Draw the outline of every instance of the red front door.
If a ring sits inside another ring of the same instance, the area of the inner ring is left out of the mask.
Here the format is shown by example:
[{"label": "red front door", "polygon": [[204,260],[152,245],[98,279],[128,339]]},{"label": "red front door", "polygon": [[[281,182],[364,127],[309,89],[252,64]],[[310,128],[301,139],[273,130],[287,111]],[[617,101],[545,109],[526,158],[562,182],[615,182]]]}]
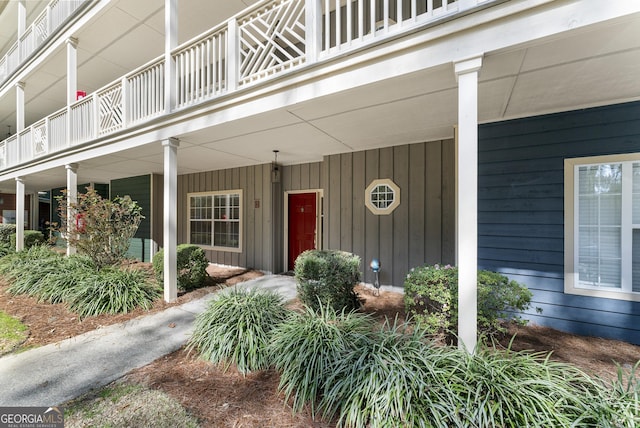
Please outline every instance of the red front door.
[{"label": "red front door", "polygon": [[288,267],[290,270],[294,268],[294,263],[299,254],[306,250],[315,248],[316,228],[316,193],[303,193],[301,194],[289,194],[288,201],[288,220],[289,224],[288,243]]}]

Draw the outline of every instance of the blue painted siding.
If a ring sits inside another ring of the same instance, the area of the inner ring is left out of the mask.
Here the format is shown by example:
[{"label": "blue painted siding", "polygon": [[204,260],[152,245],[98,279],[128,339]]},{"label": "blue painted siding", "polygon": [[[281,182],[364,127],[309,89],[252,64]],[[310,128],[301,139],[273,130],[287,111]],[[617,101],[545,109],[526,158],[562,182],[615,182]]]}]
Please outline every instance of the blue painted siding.
[{"label": "blue painted siding", "polygon": [[119,197],[130,196],[132,200],[136,201],[142,209],[142,215],[144,216],[134,237],[131,241],[131,245],[127,254],[130,257],[138,259],[147,262],[151,261],[151,218],[153,214],[151,210],[151,174],[133,177],[111,180],[111,198]]},{"label": "blue painted siding", "polygon": [[[640,152],[640,102],[636,102],[481,125],[479,129],[479,174],[478,227],[479,237],[478,260],[480,268],[500,271],[527,285],[534,295],[532,307],[526,317],[536,323],[579,334],[613,338],[640,344],[640,303],[564,294],[564,158]],[[535,307],[542,308],[542,315],[535,312]]]}]

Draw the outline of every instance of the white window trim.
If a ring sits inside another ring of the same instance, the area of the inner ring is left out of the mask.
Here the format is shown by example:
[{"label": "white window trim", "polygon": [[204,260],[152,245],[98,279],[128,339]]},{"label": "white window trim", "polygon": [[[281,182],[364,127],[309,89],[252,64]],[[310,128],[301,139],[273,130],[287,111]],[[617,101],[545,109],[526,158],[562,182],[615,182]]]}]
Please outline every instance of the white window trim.
[{"label": "white window trim", "polygon": [[[575,190],[577,180],[576,167],[585,165],[609,163],[632,162],[640,162],[640,153],[612,155],[564,159],[564,293],[569,294],[632,301],[640,301],[640,293],[630,291],[631,283],[631,267],[621,272],[623,284],[628,284],[628,290],[606,290],[602,288],[578,286],[578,278],[576,270],[576,250],[575,246],[576,232],[576,212],[575,208],[576,200]],[[623,233],[621,245],[623,258],[631,254],[631,238]],[[630,202],[623,199],[622,213],[623,217],[623,228],[625,223],[630,224],[631,211]],[[623,175],[623,187],[628,179]]]},{"label": "white window trim", "polygon": [[[390,179],[374,179],[365,190],[365,204],[370,211],[371,212],[376,215],[387,215],[392,213],[400,204],[400,188]],[[371,202],[371,195],[374,189],[381,185],[385,185],[389,187],[393,190],[394,194],[394,200],[388,207],[384,208],[379,208]]]},{"label": "white window trim", "polygon": [[239,194],[240,205],[239,208],[239,248],[215,246],[210,246],[198,244],[194,244],[204,249],[216,251],[226,252],[241,253],[243,248],[243,210],[244,202],[242,189],[230,189],[232,190],[227,190],[204,192],[195,192],[187,194],[187,242],[191,243],[191,198],[195,196],[209,196],[222,195]]}]

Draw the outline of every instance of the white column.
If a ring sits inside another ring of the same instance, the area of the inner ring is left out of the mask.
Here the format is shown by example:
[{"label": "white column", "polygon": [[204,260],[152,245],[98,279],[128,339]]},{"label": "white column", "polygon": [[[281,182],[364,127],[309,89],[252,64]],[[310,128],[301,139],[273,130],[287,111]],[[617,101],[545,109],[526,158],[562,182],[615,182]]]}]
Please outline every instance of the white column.
[{"label": "white column", "polygon": [[18,134],[24,130],[25,124],[25,98],[24,94],[25,82],[18,82],[15,84],[16,90],[16,133]]},{"label": "white column", "polygon": [[170,138],[162,142],[164,154],[163,211],[163,233],[164,265],[163,276],[165,301],[170,302],[174,301],[177,297],[177,150],[180,142],[174,138]]},{"label": "white column", "polygon": [[[66,232],[68,237],[71,232],[71,227],[74,220],[74,213],[72,209],[73,204],[77,203],[77,174],[78,164],[66,164],[65,166],[67,174],[67,230]],[[67,239],[67,249],[66,254],[71,255],[76,253],[76,248],[70,244]]]},{"label": "white column", "polygon": [[306,59],[307,63],[312,63],[317,61],[317,57],[321,50],[322,34],[322,9],[321,0],[306,0],[305,14],[306,30]]},{"label": "white column", "polygon": [[477,131],[478,121],[478,72],[482,64],[482,55],[455,63],[455,72],[458,83],[458,91],[457,188],[457,239],[458,285],[459,289],[458,302],[458,330],[459,346],[466,349],[470,354],[475,351],[477,339],[477,199],[478,151]]},{"label": "white column", "polygon": [[176,68],[171,53],[173,49],[177,47],[178,43],[178,0],[165,0],[165,83],[165,110],[168,114],[176,104],[177,89],[176,84]]},{"label": "white column", "polygon": [[20,176],[14,180],[16,180],[16,201],[15,205],[16,209],[16,251],[20,251],[24,249],[24,224],[25,216],[24,218],[25,202],[25,188],[24,181]]},{"label": "white column", "polygon": [[17,15],[18,23],[18,39],[22,38],[21,37],[24,33],[26,29],[26,0],[20,0],[18,3],[18,17]]},{"label": "white column", "polygon": [[66,40],[67,54],[67,105],[69,105],[76,101],[77,89],[77,48],[78,40],[75,38],[70,38]]}]

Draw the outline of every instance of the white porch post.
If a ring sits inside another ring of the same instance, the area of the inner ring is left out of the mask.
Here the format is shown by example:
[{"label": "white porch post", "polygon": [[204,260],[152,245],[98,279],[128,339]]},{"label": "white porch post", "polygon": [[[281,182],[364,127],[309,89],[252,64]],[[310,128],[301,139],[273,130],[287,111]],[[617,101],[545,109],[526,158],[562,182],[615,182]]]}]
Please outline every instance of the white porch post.
[{"label": "white porch post", "polygon": [[176,68],[171,53],[173,49],[177,47],[178,43],[178,0],[165,0],[165,49],[164,53],[165,77],[164,86],[165,84],[165,112],[169,113],[176,104],[177,91],[176,82]]},{"label": "white porch post", "polygon": [[455,72],[458,83],[458,113],[457,200],[457,238],[458,282],[459,291],[458,302],[458,325],[459,347],[464,348],[470,353],[474,353],[477,342],[477,203],[478,145],[477,137],[478,115],[477,99],[478,87],[478,72],[482,64],[482,55],[455,63]]},{"label": "white porch post", "polygon": [[16,90],[16,133],[19,133],[24,130],[25,124],[25,94],[24,96],[25,82],[18,82],[15,84]]},{"label": "white porch post", "polygon": [[165,301],[170,302],[174,301],[177,297],[177,150],[180,142],[174,138],[170,138],[161,142],[164,152],[163,213],[163,237],[164,259],[164,274],[163,278],[164,286],[164,295]]},{"label": "white porch post", "polygon": [[[74,219],[74,214],[71,205],[77,203],[77,174],[78,164],[67,164],[65,166],[67,173],[67,236],[69,236],[72,230],[71,226]],[[76,253],[76,248],[70,244],[67,239],[67,249],[66,254],[71,255]]]},{"label": "white porch post", "polygon": [[24,249],[24,221],[25,199],[25,187],[23,178],[19,177],[15,179],[16,181],[16,247],[16,251],[20,251]]},{"label": "white porch post", "polygon": [[66,66],[67,74],[67,105],[69,105],[76,101],[77,91],[77,48],[78,40],[75,38],[68,38],[66,42],[67,62]]},{"label": "white porch post", "polygon": [[322,36],[322,9],[321,0],[306,0],[305,16],[306,28],[306,59],[307,63],[312,63],[317,61],[317,57],[321,50]]},{"label": "white porch post", "polygon": [[21,61],[24,59],[22,55],[21,39],[25,32],[26,28],[26,0],[19,0],[17,8],[17,32],[18,54],[19,60]]}]

